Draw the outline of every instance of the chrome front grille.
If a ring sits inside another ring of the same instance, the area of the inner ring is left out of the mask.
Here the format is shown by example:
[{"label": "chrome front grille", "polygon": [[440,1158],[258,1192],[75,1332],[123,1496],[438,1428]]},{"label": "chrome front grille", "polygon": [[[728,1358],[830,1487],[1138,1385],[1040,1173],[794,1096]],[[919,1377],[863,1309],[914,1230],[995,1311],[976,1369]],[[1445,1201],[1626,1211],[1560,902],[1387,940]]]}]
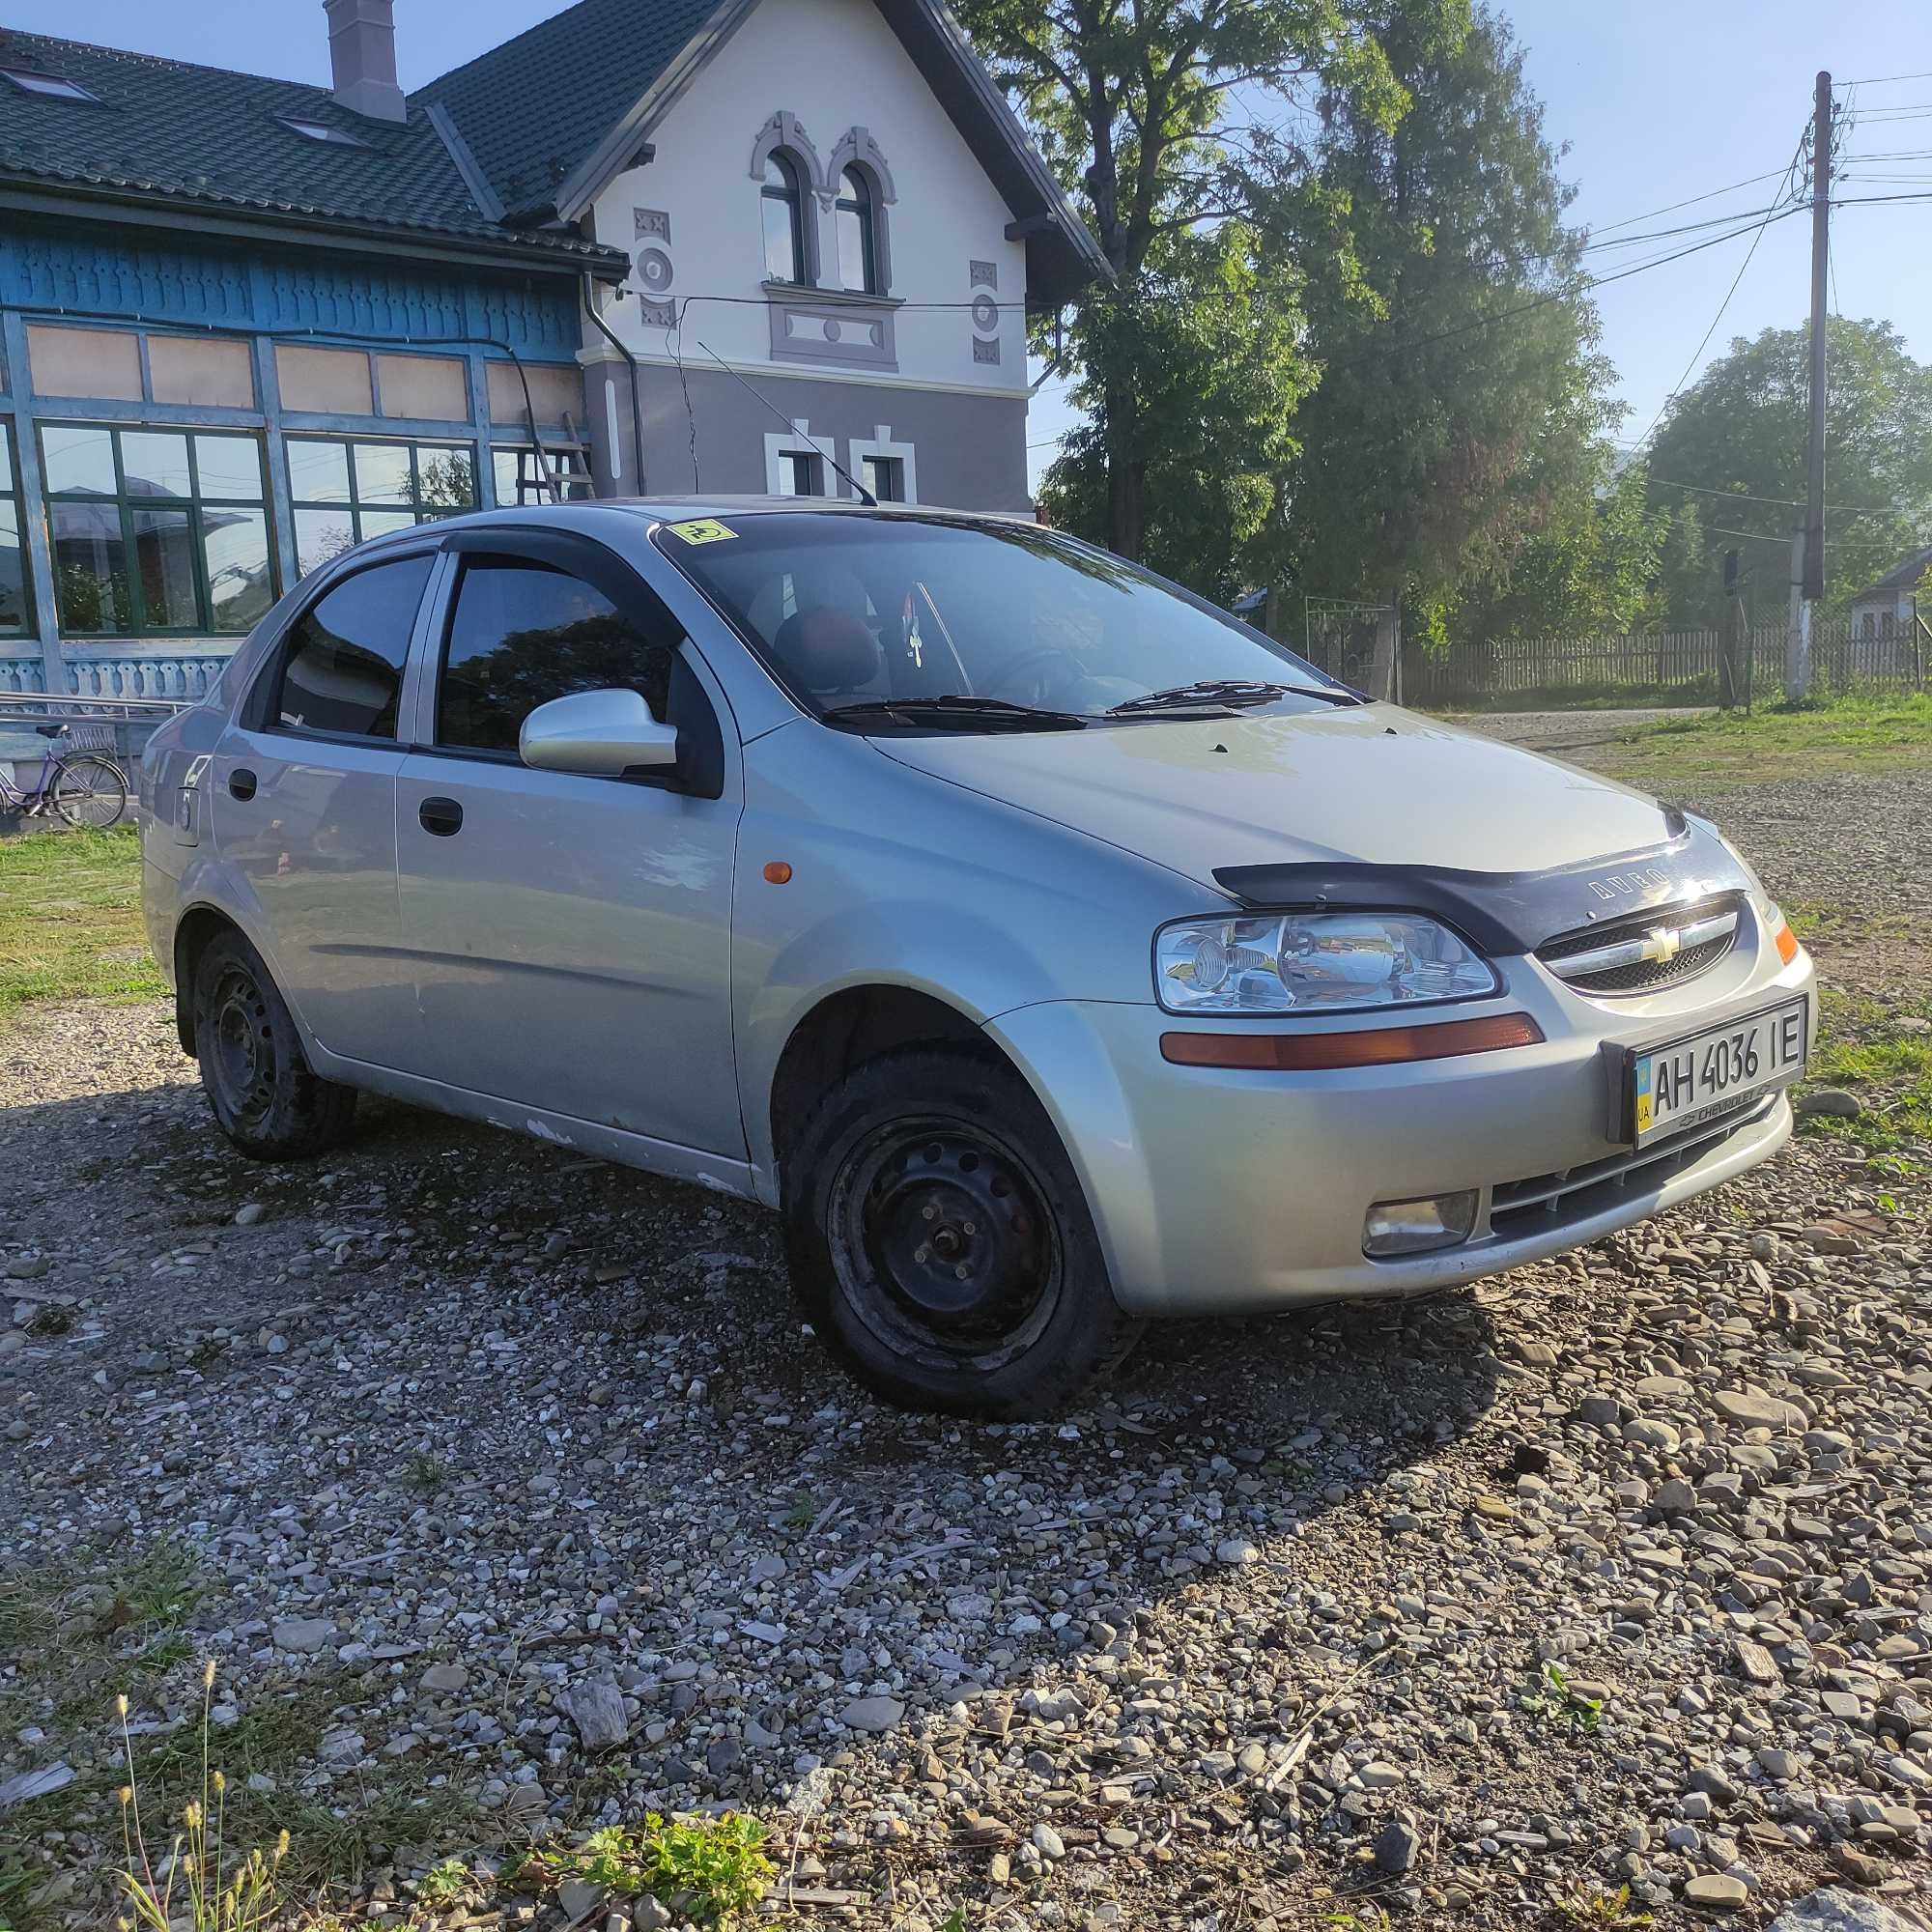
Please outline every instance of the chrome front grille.
[{"label": "chrome front grille", "polygon": [[1545,966],[1574,990],[1600,997],[1632,996],[1670,988],[1694,979],[1725,958],[1735,947],[1742,923],[1742,898],[1734,895],[1684,906],[1662,908],[1547,942],[1536,954]]}]

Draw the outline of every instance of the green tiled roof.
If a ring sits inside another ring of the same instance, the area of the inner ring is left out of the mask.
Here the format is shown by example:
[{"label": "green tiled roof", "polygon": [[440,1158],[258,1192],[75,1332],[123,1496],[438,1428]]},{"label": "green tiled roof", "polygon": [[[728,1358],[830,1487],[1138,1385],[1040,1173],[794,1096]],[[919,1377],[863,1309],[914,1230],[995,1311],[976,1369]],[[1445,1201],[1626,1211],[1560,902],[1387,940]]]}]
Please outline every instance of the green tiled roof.
[{"label": "green tiled roof", "polygon": [[580,0],[578,4],[435,80],[412,97],[412,110],[434,100],[447,111],[503,205],[512,213],[540,207],[633,106],[718,9],[719,0]]},{"label": "green tiled roof", "polygon": [[[405,124],[372,120],[340,108],[326,88],[204,67],[18,31],[0,33],[0,64],[55,74],[85,87],[97,100],[77,101],[23,93],[0,78],[0,178],[158,197],[290,220],[362,225],[508,245],[537,256],[588,259],[605,254],[574,235],[511,230],[489,218],[470,194],[451,154],[420,102],[412,104]],[[285,116],[353,132],[366,147],[319,142],[284,125]]]}]

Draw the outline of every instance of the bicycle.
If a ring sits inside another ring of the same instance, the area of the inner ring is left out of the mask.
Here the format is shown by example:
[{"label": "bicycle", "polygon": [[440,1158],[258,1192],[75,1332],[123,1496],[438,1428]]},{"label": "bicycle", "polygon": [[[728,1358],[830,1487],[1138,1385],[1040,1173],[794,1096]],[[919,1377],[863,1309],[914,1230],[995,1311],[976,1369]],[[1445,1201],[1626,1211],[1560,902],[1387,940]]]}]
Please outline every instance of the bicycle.
[{"label": "bicycle", "polygon": [[[130,787],[121,766],[99,746],[112,743],[111,734],[99,726],[85,727],[85,738],[66,724],[39,724],[33,728],[47,742],[40,774],[30,791],[18,788],[0,768],[0,809],[17,810],[23,818],[53,812],[73,827],[104,830],[118,823],[128,809]],[[57,754],[54,744],[61,739],[70,739],[76,750]]]}]

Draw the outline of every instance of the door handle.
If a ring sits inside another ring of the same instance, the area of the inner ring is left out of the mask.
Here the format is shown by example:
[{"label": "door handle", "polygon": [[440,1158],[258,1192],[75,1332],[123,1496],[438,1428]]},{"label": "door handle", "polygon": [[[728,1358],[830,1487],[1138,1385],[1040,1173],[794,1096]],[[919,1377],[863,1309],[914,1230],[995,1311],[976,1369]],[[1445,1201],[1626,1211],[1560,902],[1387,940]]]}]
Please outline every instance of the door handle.
[{"label": "door handle", "polygon": [[257,789],[257,778],[254,772],[246,768],[236,767],[229,773],[227,786],[231,796],[238,801],[245,802],[253,798]]},{"label": "door handle", "polygon": [[439,796],[423,798],[419,805],[418,816],[423,828],[434,836],[444,837],[454,836],[460,829],[463,821],[463,809],[457,800]]}]

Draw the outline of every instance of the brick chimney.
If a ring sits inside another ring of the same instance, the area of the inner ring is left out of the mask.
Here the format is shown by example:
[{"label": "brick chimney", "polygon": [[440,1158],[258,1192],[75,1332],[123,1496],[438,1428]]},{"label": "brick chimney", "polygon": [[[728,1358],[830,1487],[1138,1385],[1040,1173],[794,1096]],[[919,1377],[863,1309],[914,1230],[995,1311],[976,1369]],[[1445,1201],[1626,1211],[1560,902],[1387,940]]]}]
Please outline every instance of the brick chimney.
[{"label": "brick chimney", "polygon": [[365,117],[398,123],[406,120],[406,99],[397,82],[392,0],[323,0],[328,24],[333,98],[340,105]]}]

